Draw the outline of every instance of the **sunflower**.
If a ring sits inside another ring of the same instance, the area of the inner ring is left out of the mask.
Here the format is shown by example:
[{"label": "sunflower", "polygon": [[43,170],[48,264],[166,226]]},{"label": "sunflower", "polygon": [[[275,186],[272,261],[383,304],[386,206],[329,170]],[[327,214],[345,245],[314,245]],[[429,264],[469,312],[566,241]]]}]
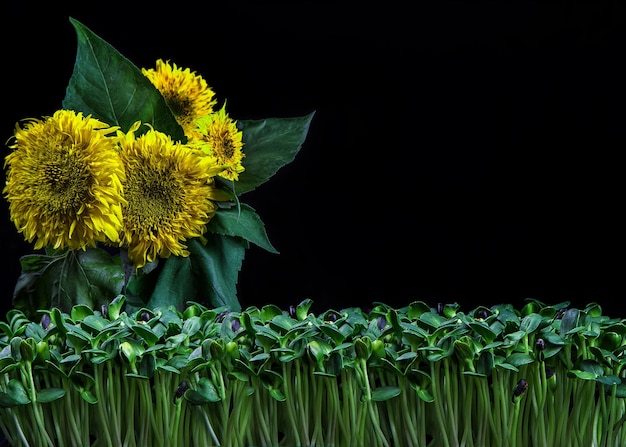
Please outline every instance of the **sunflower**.
[{"label": "sunflower", "polygon": [[206,226],[217,210],[214,200],[228,200],[227,196],[215,186],[214,178],[222,169],[198,151],[179,142],[174,142],[168,135],[151,128],[139,137],[134,134],[140,123],[135,123],[127,134],[119,133],[121,155],[126,171],[124,186],[126,204],[123,208],[124,224],[123,239],[128,248],[128,256],[138,269],[158,257],[189,256],[184,240],[202,236],[206,230]]},{"label": "sunflower", "polygon": [[58,110],[50,117],[28,119],[22,128],[18,122],[13,136],[9,141],[9,148],[13,150],[5,159],[6,183],[3,192],[8,201],[11,219],[28,242],[35,240],[34,248],[39,249],[43,247],[82,249],[100,242],[117,243],[122,223],[122,182],[124,178],[124,170],[113,135],[117,129],[90,117],[70,110]]},{"label": "sunflower", "polygon": [[194,121],[198,118],[213,112],[213,107],[216,103],[215,93],[208,85],[204,78],[187,68],[183,70],[176,65],[159,59],[156,63],[156,69],[142,69],[142,72],[159,91],[162,95],[177,121],[184,130],[185,135],[189,135],[194,126]]},{"label": "sunflower", "polygon": [[201,149],[205,153],[214,157],[220,165],[226,169],[219,175],[229,180],[237,181],[240,173],[244,171],[242,161],[245,156],[242,150],[243,145],[242,138],[242,132],[237,128],[236,123],[226,112],[225,105],[217,112],[198,118],[195,123],[195,127],[190,144]]}]

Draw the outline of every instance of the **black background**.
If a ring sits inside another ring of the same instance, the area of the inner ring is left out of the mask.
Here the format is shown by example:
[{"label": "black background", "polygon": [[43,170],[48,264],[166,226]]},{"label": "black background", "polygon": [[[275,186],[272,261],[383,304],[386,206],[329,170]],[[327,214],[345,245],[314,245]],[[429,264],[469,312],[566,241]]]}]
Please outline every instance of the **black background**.
[{"label": "black background", "polygon": [[[368,305],[379,300],[398,307],[415,300],[460,303],[464,310],[478,304],[510,303],[521,307],[528,296],[551,304],[567,301],[579,306],[596,301],[612,316],[625,317],[624,258],[624,128],[626,15],[620,3],[498,2],[413,2],[410,9],[398,2],[242,2],[169,3],[166,7],[142,2],[121,7],[99,2],[72,8],[58,4],[3,3],[1,139],[8,140],[18,119],[52,114],[60,105],[73,68],[77,41],[68,17],[76,18],[140,67],[152,67],[159,57],[201,73],[236,119],[299,116],[315,111],[308,138],[294,162],[241,200],[255,207],[280,255],[274,255],[253,247],[247,252],[239,280],[239,298],[243,306],[273,303],[284,307],[311,298],[314,311]],[[18,257],[31,251],[11,222],[3,199],[0,218],[3,256],[1,294],[3,311],[10,309],[12,290],[19,273]]]}]

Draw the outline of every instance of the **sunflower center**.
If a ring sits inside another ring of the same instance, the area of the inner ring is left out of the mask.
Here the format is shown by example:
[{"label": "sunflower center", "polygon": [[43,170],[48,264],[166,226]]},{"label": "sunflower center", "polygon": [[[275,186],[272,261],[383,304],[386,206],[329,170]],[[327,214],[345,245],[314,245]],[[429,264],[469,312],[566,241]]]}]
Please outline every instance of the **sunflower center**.
[{"label": "sunflower center", "polygon": [[225,160],[230,160],[234,157],[235,148],[232,141],[229,137],[229,134],[226,130],[221,137],[222,141],[222,147],[223,155]]},{"label": "sunflower center", "polygon": [[171,95],[166,98],[166,102],[175,117],[180,121],[182,120],[184,122],[190,119],[192,107],[192,103],[188,98],[182,97],[178,95]]},{"label": "sunflower center", "polygon": [[81,209],[87,201],[92,184],[92,179],[89,173],[87,166],[76,157],[66,152],[56,153],[56,157],[52,156],[52,159],[48,159],[42,166],[42,180],[39,191],[43,194],[43,201],[49,209],[57,211],[62,210],[70,210],[77,211]]},{"label": "sunflower center", "polygon": [[171,176],[165,173],[148,170],[135,172],[132,177],[128,177],[125,192],[129,210],[127,218],[132,220],[136,229],[156,230],[164,224],[173,220],[177,214],[183,201],[183,192]]}]

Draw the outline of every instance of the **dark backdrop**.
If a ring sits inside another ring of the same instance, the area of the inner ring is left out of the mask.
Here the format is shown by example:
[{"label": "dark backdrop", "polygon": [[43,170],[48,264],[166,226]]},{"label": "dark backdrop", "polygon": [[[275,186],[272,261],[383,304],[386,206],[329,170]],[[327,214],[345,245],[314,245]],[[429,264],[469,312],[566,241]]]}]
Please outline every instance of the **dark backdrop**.
[{"label": "dark backdrop", "polygon": [[[2,52],[3,94],[0,139],[7,140],[17,119],[54,113],[60,106],[74,63],[76,39],[69,15],[81,21],[140,67],[151,67],[159,57],[200,72],[237,119],[297,116],[316,111],[307,140],[296,159],[269,182],[242,198],[260,214],[279,256],[252,247],[247,253],[239,280],[239,298],[243,306],[273,303],[284,307],[310,297],[317,311],[383,301],[399,307],[415,300],[460,303],[463,307],[508,302],[520,307],[528,296],[545,302],[600,303],[607,313],[623,317],[625,228],[623,175],[626,25],[624,8],[617,3],[503,2],[452,2],[439,0],[414,3],[410,10],[395,0],[369,6],[361,2],[212,2],[161,5],[137,3],[138,7],[109,5],[65,7],[56,2],[36,7],[28,2],[3,4]],[[6,201],[1,204],[3,312],[10,308],[12,290],[19,273],[18,257],[30,251],[9,220]]]}]

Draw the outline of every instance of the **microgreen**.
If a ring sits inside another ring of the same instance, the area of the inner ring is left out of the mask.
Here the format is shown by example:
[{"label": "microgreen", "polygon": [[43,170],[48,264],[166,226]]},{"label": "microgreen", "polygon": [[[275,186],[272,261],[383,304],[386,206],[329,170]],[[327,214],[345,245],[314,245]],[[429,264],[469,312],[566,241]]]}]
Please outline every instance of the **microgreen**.
[{"label": "microgreen", "polygon": [[43,313],[42,321],[33,321],[18,310],[11,310],[0,326],[0,426],[11,445],[71,446],[156,445],[179,446],[404,446],[617,446],[626,444],[626,387],[624,379],[626,322],[604,315],[597,303],[578,310],[567,303],[552,306],[529,300],[521,310],[508,305],[478,307],[465,313],[460,306],[432,307],[421,301],[397,309],[378,303],[369,313],[357,308],[329,310],[319,315],[310,314],[310,299],[284,310],[272,305],[235,311],[190,303],[182,312],[173,306],[122,312],[124,296],[119,296],[110,309],[93,310],[79,303],[68,314],[55,309]]}]

